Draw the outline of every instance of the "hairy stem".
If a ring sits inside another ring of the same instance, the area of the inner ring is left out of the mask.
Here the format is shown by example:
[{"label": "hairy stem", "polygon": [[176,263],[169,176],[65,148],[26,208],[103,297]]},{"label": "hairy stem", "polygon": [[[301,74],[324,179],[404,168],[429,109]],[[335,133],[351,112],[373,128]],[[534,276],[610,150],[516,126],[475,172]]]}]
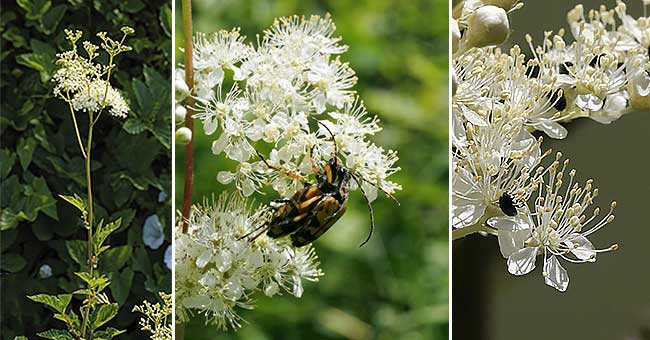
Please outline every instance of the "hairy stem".
[{"label": "hairy stem", "polygon": [[188,85],[190,94],[185,102],[187,113],[185,120],[185,126],[192,131],[192,138],[185,147],[184,172],[184,184],[182,214],[182,232],[187,234],[188,226],[187,222],[189,218],[193,187],[193,170],[194,156],[193,151],[194,147],[193,120],[193,114],[194,100],[192,96],[193,92],[194,79],[193,68],[193,64],[192,27],[192,17],[191,0],[182,0],[183,27],[185,42],[184,41],[185,65],[185,81]]}]

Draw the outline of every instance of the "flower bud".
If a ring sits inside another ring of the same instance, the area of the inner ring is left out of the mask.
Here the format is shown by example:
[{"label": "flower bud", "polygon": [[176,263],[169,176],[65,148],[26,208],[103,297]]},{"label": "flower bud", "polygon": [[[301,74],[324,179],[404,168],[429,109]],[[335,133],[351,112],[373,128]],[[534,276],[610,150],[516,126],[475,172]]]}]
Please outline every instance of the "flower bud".
[{"label": "flower bud", "polygon": [[183,105],[176,105],[175,108],[175,121],[178,125],[179,124],[185,121],[185,119],[187,111]]},{"label": "flower bud", "polygon": [[467,40],[470,46],[478,48],[493,45],[497,45],[503,43],[508,36],[510,30],[508,17],[506,11],[502,8],[490,5],[481,7],[475,11],[468,21]]},{"label": "flower bud", "polygon": [[182,127],[175,131],[175,140],[177,144],[185,145],[189,143],[191,141],[192,137],[192,131],[188,128],[186,127]]},{"label": "flower bud", "polygon": [[184,76],[184,70],[180,69],[176,70],[174,85],[175,85],[175,99],[178,103],[179,102],[183,100],[188,96],[189,96],[190,92],[189,88],[185,81]]}]

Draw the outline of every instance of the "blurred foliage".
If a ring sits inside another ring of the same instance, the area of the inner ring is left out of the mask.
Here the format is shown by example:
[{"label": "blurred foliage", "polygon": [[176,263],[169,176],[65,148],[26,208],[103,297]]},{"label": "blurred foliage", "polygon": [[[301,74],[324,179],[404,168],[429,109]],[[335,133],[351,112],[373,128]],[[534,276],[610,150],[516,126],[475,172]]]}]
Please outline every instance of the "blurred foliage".
[{"label": "blurred foliage", "polygon": [[[448,339],[448,121],[447,116],[448,88],[448,2],[440,0],[401,1],[397,0],[328,1],[300,0],[270,1],[193,0],[194,32],[208,32],[239,27],[250,39],[272,24],[274,17],[296,14],[305,15],[330,13],[337,26],[337,33],[350,48],[342,57],[357,72],[359,82],[356,88],[370,112],[381,117],[383,129],[374,140],[382,146],[398,150],[402,170],[393,178],[405,188],[397,194],[401,207],[383,196],[373,203],[378,229],[366,247],[357,247],[367,233],[369,221],[367,208],[359,192],[352,193],[347,213],[333,228],[315,243],[325,275],[318,284],[307,284],[302,299],[286,296],[269,299],[261,296],[256,310],[242,312],[248,323],[237,333],[219,334],[218,330],[205,326],[200,316],[186,327],[186,339],[253,339]],[[209,152],[212,139],[205,136],[199,123],[196,131],[194,202],[233,187],[220,185],[216,180],[216,173],[222,169],[232,169],[234,163]],[[178,147],[176,160],[177,206],[182,206],[183,149]],[[180,0],[176,5],[176,42],[177,60],[182,60],[183,35]],[[275,197],[265,196],[265,202]]]},{"label": "blurred foliage", "polygon": [[[120,313],[109,325],[131,333],[117,338],[130,339],[138,333],[137,315],[130,310],[145,299],[156,302],[158,290],[170,291],[172,273],[164,266],[163,257],[169,241],[155,251],[144,247],[141,226],[148,215],[157,214],[165,227],[166,240],[171,240],[170,215],[171,150],[171,93],[170,89],[171,5],[165,1],[118,0],[102,1],[82,1],[19,0],[3,2],[0,18],[2,39],[1,54],[0,175],[1,185],[0,216],[2,313],[2,340],[13,339],[17,333],[35,339],[37,332],[52,328],[62,328],[63,324],[51,317],[51,312],[25,296],[40,293],[58,294],[77,289],[82,281],[71,273],[85,267],[75,257],[75,245],[84,244],[86,236],[78,211],[57,196],[86,193],[83,159],[79,151],[68,107],[64,101],[52,98],[55,53],[71,48],[65,40],[64,27],[84,31],[84,38],[97,43],[96,32],[105,31],[115,35],[124,24],[135,28],[137,34],[128,40],[134,50],[119,56],[112,83],[129,99],[131,109],[128,120],[121,120],[105,115],[95,128],[92,162],[96,220],[110,221],[122,217],[122,226],[107,241],[114,247],[100,259],[100,270],[109,274],[112,283],[107,292],[121,305]],[[82,136],[87,136],[87,115],[77,114]],[[42,278],[38,270],[46,264],[52,268],[52,277]]]}]

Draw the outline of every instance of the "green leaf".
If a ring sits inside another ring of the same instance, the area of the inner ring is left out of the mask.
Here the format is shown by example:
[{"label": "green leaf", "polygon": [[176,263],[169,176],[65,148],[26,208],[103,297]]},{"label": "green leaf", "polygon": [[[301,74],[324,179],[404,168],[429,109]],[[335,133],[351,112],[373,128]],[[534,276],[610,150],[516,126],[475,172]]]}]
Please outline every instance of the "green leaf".
[{"label": "green leaf", "polygon": [[37,335],[41,337],[46,339],[59,340],[72,340],[76,339],[68,332],[69,331],[63,330],[52,329],[47,331],[38,333]]},{"label": "green leaf", "polygon": [[125,0],[127,1],[122,1],[122,5],[121,6],[124,11],[128,13],[136,13],[140,11],[145,8],[145,4],[140,0]]},{"label": "green leaf", "polygon": [[81,266],[87,266],[87,244],[85,241],[77,240],[69,240],[65,242],[65,246],[67,250],[68,254],[75,262]]},{"label": "green leaf", "polygon": [[132,254],[132,249],[128,246],[118,246],[105,251],[101,258],[101,262],[102,266],[104,272],[115,272],[122,268],[130,258]]},{"label": "green leaf", "polygon": [[[152,111],[153,105],[153,99],[152,95],[147,86],[142,81],[138,79],[134,79],[132,83],[132,89],[141,113],[148,113]],[[143,117],[149,118],[149,114]]]},{"label": "green leaf", "polygon": [[16,159],[16,155],[7,149],[2,149],[0,152],[0,179],[3,179],[7,177],[15,163]]},{"label": "green leaf", "polygon": [[61,314],[65,314],[65,310],[66,310],[72,298],[72,294],[49,295],[47,294],[37,294],[39,295],[28,296],[28,298],[36,302],[44,304],[50,307]]},{"label": "green leaf", "polygon": [[172,36],[172,11],[170,7],[168,6],[164,6],[160,9],[159,18],[160,24],[163,30],[167,36],[171,38]]},{"label": "green leaf", "polygon": [[102,246],[108,236],[120,227],[122,219],[120,218],[104,226],[100,223],[97,227],[94,235],[93,236],[93,245],[95,249],[95,254],[98,255],[100,254],[99,250]]},{"label": "green leaf", "polygon": [[115,299],[115,300],[119,305],[123,305],[126,301],[131,291],[134,276],[134,272],[128,267],[121,272],[122,273],[116,272],[111,273],[110,277],[111,283],[110,288],[112,295]]},{"label": "green leaf", "polygon": [[26,266],[27,262],[21,255],[9,253],[10,254],[2,254],[0,257],[0,269],[7,272],[16,273],[22,270]]},{"label": "green leaf", "polygon": [[44,15],[48,11],[51,6],[51,0],[17,0],[18,5],[26,11],[26,18],[30,20],[34,20],[38,19]]},{"label": "green leaf", "polygon": [[108,322],[116,316],[119,308],[117,303],[113,303],[109,304],[103,304],[98,306],[92,313],[89,319],[90,321],[89,323],[90,329],[94,331],[103,325]]},{"label": "green leaf", "polygon": [[17,336],[12,340],[30,340],[27,337],[23,336]]},{"label": "green leaf", "polygon": [[26,170],[30,163],[31,163],[34,151],[37,145],[37,141],[31,137],[21,138],[18,143],[17,148],[17,152],[19,160],[23,170]]},{"label": "green leaf", "polygon": [[127,133],[132,134],[138,134],[144,131],[145,131],[145,124],[140,120],[136,118],[128,118],[123,125],[123,128]]},{"label": "green leaf", "polygon": [[59,195],[59,197],[72,205],[82,212],[84,215],[86,212],[86,206],[84,201],[81,197],[76,194],[73,196]]},{"label": "green leaf", "polygon": [[57,5],[49,10],[41,17],[40,22],[41,23],[40,27],[42,32],[48,35],[55,31],[59,23],[65,14],[67,6],[63,5]]},{"label": "green leaf", "polygon": [[98,331],[93,334],[93,339],[96,340],[111,340],[116,336],[125,332],[125,330],[118,330],[114,328],[110,327],[109,327],[102,331]]}]

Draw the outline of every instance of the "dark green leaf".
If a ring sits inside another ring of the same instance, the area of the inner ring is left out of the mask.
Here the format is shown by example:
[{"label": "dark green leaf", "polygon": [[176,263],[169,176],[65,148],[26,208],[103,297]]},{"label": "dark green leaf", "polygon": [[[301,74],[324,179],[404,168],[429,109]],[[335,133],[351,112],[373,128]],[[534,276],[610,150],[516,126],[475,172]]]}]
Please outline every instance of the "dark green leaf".
[{"label": "dark green leaf", "polygon": [[115,299],[115,300],[119,305],[123,305],[127,299],[130,293],[133,281],[134,273],[128,266],[121,272],[115,272],[111,273],[110,277],[111,283],[110,288],[112,295]]},{"label": "dark green leaf", "polygon": [[98,340],[111,340],[116,336],[125,332],[124,330],[118,330],[114,328],[110,327],[109,327],[102,331],[98,331],[93,334],[93,339]]},{"label": "dark green leaf", "polygon": [[49,35],[55,31],[59,23],[65,14],[67,6],[63,5],[57,5],[49,10],[42,16],[40,20],[41,24],[41,29],[44,33]]},{"label": "dark green leaf", "polygon": [[18,5],[26,11],[26,18],[30,20],[34,20],[38,19],[44,15],[48,11],[51,6],[51,0],[17,0]]},{"label": "dark green leaf", "polygon": [[160,24],[163,30],[168,37],[172,37],[172,12],[171,8],[167,6],[163,6],[160,10],[159,18]]},{"label": "dark green leaf", "polygon": [[145,124],[137,118],[128,118],[123,125],[123,129],[130,134],[137,134],[142,132],[145,131]]},{"label": "dark green leaf", "polygon": [[116,316],[119,308],[117,303],[112,303],[110,304],[103,304],[98,306],[92,313],[89,320],[90,329],[94,331],[112,319]]},{"label": "dark green leaf", "polygon": [[9,253],[10,254],[2,254],[0,257],[0,269],[3,271],[15,273],[20,271],[24,268],[27,263],[25,259],[21,255]]},{"label": "dark green leaf", "polygon": [[123,267],[130,258],[132,254],[132,249],[128,246],[117,246],[105,251],[101,258],[100,262],[102,266],[104,272],[113,272],[117,271]]},{"label": "dark green leaf", "polygon": [[68,254],[75,262],[81,266],[87,265],[87,256],[88,252],[87,248],[87,244],[85,241],[77,240],[69,240],[64,242],[68,253]]},{"label": "dark green leaf", "polygon": [[23,170],[26,170],[30,163],[31,163],[34,151],[37,145],[37,141],[31,137],[21,138],[18,143],[17,148],[17,152],[19,160]]},{"label": "dark green leaf", "polygon": [[0,179],[3,179],[7,177],[15,163],[16,159],[16,155],[8,150],[7,149],[4,149],[0,150]]}]

